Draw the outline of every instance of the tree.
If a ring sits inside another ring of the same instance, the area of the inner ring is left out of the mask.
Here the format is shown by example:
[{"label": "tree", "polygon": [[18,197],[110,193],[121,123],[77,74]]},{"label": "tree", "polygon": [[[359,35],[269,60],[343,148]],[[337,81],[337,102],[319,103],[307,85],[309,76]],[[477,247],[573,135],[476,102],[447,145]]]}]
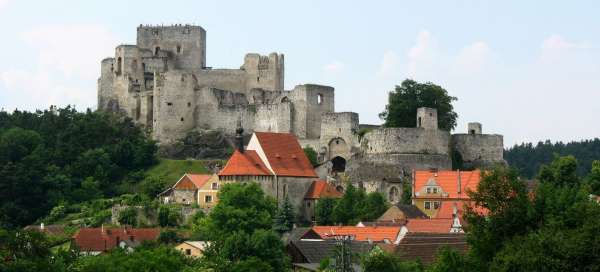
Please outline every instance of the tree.
[{"label": "tree", "polygon": [[295,219],[294,211],[289,199],[286,194],[284,201],[274,217],[274,223],[273,230],[281,234],[291,231],[293,227]]},{"label": "tree", "polygon": [[308,146],[303,149],[305,154],[311,163],[312,166],[317,166],[318,164],[318,160],[317,153],[312,147]]},{"label": "tree", "polygon": [[417,262],[405,261],[400,260],[395,254],[385,252],[378,247],[375,247],[372,251],[365,255],[362,259],[362,263],[363,271],[368,272],[407,272],[412,271],[416,272],[420,271],[424,271],[421,265]]},{"label": "tree", "polygon": [[555,157],[554,161],[549,165],[545,165],[540,168],[540,172],[537,179],[541,182],[551,183],[562,186],[563,185],[573,185],[579,182],[579,178],[577,174],[577,161],[574,156],[567,156],[563,157]]},{"label": "tree", "polygon": [[120,211],[118,220],[120,224],[127,225],[136,226],[137,224],[137,211],[138,210],[133,207],[128,207]]},{"label": "tree", "polygon": [[320,198],[317,202],[315,209],[315,218],[318,225],[333,225],[335,221],[334,218],[334,209],[337,203],[337,200],[332,198]]},{"label": "tree", "polygon": [[437,109],[438,117],[438,125],[440,129],[450,131],[456,127],[458,115],[454,112],[452,102],[458,99],[455,97],[449,96],[446,90],[439,86],[432,83],[419,83],[411,79],[407,79],[402,82],[400,86],[396,86],[395,90],[389,93],[388,102],[385,109],[379,116],[384,122],[384,127],[416,127],[416,119],[417,109],[421,107],[428,107]]},{"label": "tree", "polygon": [[337,223],[346,224],[355,219],[355,207],[357,207],[358,199],[359,196],[355,187],[350,183],[348,183],[347,187],[343,196],[337,203],[334,209],[333,214],[334,221]]},{"label": "tree", "polygon": [[389,204],[385,198],[381,193],[377,192],[372,192],[367,195],[365,200],[364,209],[361,216],[361,220],[368,221],[372,221],[380,217],[389,208]]},{"label": "tree", "polygon": [[219,193],[219,202],[208,216],[204,227],[206,234],[212,242],[211,246],[205,251],[205,258],[208,266],[216,271],[247,271],[254,265],[266,271],[285,271],[289,264],[282,243],[278,235],[271,229],[273,224],[273,213],[278,209],[275,200],[265,195],[257,183],[241,184],[224,184]]},{"label": "tree", "polygon": [[181,213],[174,208],[168,205],[161,205],[158,210],[158,222],[161,227],[176,226],[178,226],[181,219]]},{"label": "tree", "polygon": [[586,184],[589,186],[591,194],[600,195],[600,160],[597,160],[593,162],[591,171],[590,172],[586,178]]}]

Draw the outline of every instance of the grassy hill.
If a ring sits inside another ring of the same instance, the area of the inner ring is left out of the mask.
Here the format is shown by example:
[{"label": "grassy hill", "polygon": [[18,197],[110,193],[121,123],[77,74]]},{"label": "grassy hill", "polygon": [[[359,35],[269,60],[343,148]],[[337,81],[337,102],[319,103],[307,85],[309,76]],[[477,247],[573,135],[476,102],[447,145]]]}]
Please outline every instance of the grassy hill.
[{"label": "grassy hill", "polygon": [[168,182],[176,182],[182,175],[186,173],[203,174],[209,174],[210,170],[206,167],[204,161],[194,160],[180,160],[164,159],[160,159],[159,163],[151,168],[146,172],[147,176],[164,176]]}]

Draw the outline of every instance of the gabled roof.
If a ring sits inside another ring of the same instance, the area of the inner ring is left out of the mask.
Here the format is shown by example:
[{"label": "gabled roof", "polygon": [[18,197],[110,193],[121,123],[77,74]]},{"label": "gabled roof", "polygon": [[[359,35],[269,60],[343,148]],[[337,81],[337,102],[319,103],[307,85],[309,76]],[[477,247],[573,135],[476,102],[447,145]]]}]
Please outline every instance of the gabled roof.
[{"label": "gabled roof", "polygon": [[128,240],[134,242],[141,242],[147,240],[156,240],[160,234],[160,230],[157,228],[87,228],[81,228],[72,238],[81,251],[106,251],[118,246],[118,241],[123,241]]},{"label": "gabled roof", "polygon": [[400,221],[405,219],[422,218],[427,218],[429,217],[414,205],[408,205],[398,204],[392,206],[382,215],[376,221]]},{"label": "gabled roof", "polygon": [[305,195],[304,199],[311,199],[332,198],[340,198],[344,195],[336,189],[336,188],[329,184],[324,180],[319,179],[312,182],[311,186]]},{"label": "gabled roof", "polygon": [[212,176],[213,175],[199,174],[193,174],[185,173],[172,187],[172,188],[176,188],[183,182],[189,180],[191,183],[191,185],[186,185],[186,187],[192,186],[194,187],[186,188],[184,189],[198,189],[202,187]]},{"label": "gabled roof", "polygon": [[[436,184],[441,187],[441,190],[449,195],[443,197],[438,196],[416,195],[415,198],[441,198],[464,199],[469,199],[467,192],[468,190],[472,191],[476,191],[478,185],[481,177],[481,173],[479,170],[469,171],[441,171],[417,170],[415,173],[415,192],[419,192],[425,186],[430,186]],[[459,183],[460,185],[460,191],[459,188]]]},{"label": "gabled roof", "polygon": [[408,232],[417,232],[438,233],[450,233],[453,223],[453,219],[449,218],[438,218],[434,219],[409,219],[406,225]]},{"label": "gabled roof", "polygon": [[295,135],[288,133],[256,132],[253,134],[257,139],[271,168],[276,175],[281,176],[306,177],[317,177],[312,165],[306,156]]},{"label": "gabled roof", "polygon": [[187,244],[202,251],[204,251],[209,244],[209,242],[203,241],[185,241],[181,244]]},{"label": "gabled roof", "polygon": [[411,260],[413,261],[419,259],[426,265],[431,264],[434,260],[442,247],[448,247],[462,253],[466,252],[468,249],[468,245],[464,234],[447,233],[443,234],[439,233],[407,233],[405,236],[396,247],[396,252],[402,260]]},{"label": "gabled roof", "polygon": [[401,228],[400,226],[367,226],[363,227],[347,226],[314,226],[313,230],[317,233],[324,239],[333,239],[337,235],[351,235],[355,236],[355,241],[362,241],[383,242],[386,240],[392,243],[396,241]]},{"label": "gabled roof", "polygon": [[256,151],[252,150],[247,150],[242,153],[236,150],[227,162],[224,168],[220,171],[219,176],[270,176],[273,174],[271,172],[265,165],[258,155]]},{"label": "gabled roof", "polygon": [[[337,241],[333,240],[300,240],[296,241],[291,241],[289,246],[295,247],[303,257],[303,261],[309,263],[318,263],[322,260],[331,257],[334,253],[336,246]],[[351,252],[355,254],[362,254],[367,253],[373,248],[373,244],[367,242],[355,241],[351,241],[350,246]],[[300,259],[295,261],[300,262]]]}]

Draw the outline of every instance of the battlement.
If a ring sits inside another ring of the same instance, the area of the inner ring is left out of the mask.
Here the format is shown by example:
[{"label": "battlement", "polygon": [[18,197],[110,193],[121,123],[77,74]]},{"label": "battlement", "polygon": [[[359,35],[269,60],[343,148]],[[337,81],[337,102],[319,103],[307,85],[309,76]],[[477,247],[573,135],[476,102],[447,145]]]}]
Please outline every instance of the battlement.
[{"label": "battlement", "polygon": [[156,30],[165,31],[182,30],[189,29],[196,29],[198,30],[205,31],[201,26],[188,24],[182,24],[160,25],[156,25],[148,24],[144,25],[140,24],[137,28],[138,32],[142,30],[143,31],[152,31]]}]

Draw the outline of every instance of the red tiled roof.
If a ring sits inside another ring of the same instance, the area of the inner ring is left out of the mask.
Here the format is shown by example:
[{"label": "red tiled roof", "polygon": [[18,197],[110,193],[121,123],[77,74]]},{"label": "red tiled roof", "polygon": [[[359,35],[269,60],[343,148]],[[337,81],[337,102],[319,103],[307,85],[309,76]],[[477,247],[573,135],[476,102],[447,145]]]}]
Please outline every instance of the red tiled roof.
[{"label": "red tiled roof", "polygon": [[438,233],[450,233],[453,221],[450,217],[450,219],[442,218],[436,219],[409,219],[406,225],[408,232],[417,232]]},{"label": "red tiled roof", "polygon": [[305,195],[305,199],[314,199],[327,198],[325,197],[332,198],[340,198],[344,195],[342,193],[336,190],[336,188],[330,185],[324,180],[316,180],[312,182],[311,186]]},{"label": "red tiled roof", "polygon": [[332,239],[336,235],[354,235],[356,241],[367,241],[380,242],[386,240],[386,239],[392,242],[396,241],[398,235],[401,228],[400,226],[378,226],[366,227],[344,226],[314,226],[312,229],[317,233],[324,239]]},{"label": "red tiled roof", "polygon": [[272,175],[271,171],[267,168],[258,155],[255,150],[247,150],[242,153],[236,150],[227,162],[224,168],[220,171],[219,176],[244,176],[248,175],[253,176],[268,176]]},{"label": "red tiled roof", "polygon": [[306,177],[318,177],[300,145],[295,135],[288,133],[254,132],[258,141],[264,152],[268,162],[276,175],[281,176]]},{"label": "red tiled roof", "polygon": [[[445,196],[439,196],[423,195],[415,196],[415,198],[441,198],[464,199],[469,199],[467,192],[468,190],[472,191],[476,191],[478,185],[481,177],[481,173],[479,170],[469,171],[440,171],[418,170],[415,173],[415,192],[419,191],[427,184],[430,179],[434,180],[443,189],[441,190],[449,195]],[[459,182],[459,176],[461,181],[461,191],[458,190]]]},{"label": "red tiled roof", "polygon": [[196,187],[197,188],[201,188],[212,176],[213,175],[199,174],[186,174],[194,184]]},{"label": "red tiled roof", "polygon": [[451,219],[453,218],[455,203],[458,215],[461,220],[466,208],[466,205],[470,205],[477,214],[487,215],[488,211],[484,208],[479,206],[474,206],[474,203],[470,202],[460,201],[442,201],[440,207],[437,212],[432,218],[445,219]]},{"label": "red tiled roof", "polygon": [[117,241],[123,241],[127,240],[130,241],[133,237],[133,241],[140,242],[148,240],[156,240],[160,234],[160,230],[157,228],[105,228],[103,233],[102,228],[81,228],[73,237],[74,241],[81,251],[106,251],[118,246]]}]

